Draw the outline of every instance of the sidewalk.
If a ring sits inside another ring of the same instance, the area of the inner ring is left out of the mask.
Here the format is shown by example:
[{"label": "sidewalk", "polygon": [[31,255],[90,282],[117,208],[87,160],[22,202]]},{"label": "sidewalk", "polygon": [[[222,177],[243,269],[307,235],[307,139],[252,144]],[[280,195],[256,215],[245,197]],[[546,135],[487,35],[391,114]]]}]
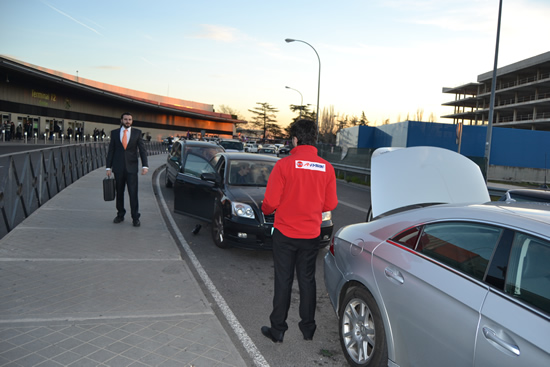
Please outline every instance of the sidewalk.
[{"label": "sidewalk", "polygon": [[179,251],[163,220],[152,187],[153,172],[165,163],[165,155],[149,156],[149,174],[140,177],[139,187],[141,227],[134,228],[128,212],[125,221],[119,224],[111,222],[116,215],[115,203],[102,201],[102,179],[106,176],[104,167],[89,173],[62,191],[35,212],[0,241],[0,366],[247,366],[217,318],[185,261],[181,259]]}]

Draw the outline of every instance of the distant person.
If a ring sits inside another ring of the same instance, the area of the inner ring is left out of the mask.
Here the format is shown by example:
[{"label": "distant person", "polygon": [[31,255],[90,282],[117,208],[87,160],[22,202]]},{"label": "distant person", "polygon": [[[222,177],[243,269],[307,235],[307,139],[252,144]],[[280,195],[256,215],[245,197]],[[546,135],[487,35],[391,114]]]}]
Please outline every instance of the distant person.
[{"label": "distant person", "polygon": [[116,180],[116,203],[117,215],[112,222],[118,223],[122,222],[126,213],[124,202],[124,196],[125,188],[128,188],[133,226],[140,227],[140,219],[138,196],[138,154],[141,159],[142,167],[142,176],[148,172],[148,165],[147,154],[140,130],[136,128],[132,128],[133,119],[130,113],[126,112],[121,115],[121,128],[117,129],[111,131],[110,140],[106,162],[107,171],[106,171],[108,178],[113,172]]},{"label": "distant person", "polygon": [[17,140],[21,140],[22,139],[22,135],[23,129],[21,123],[19,123],[16,129],[16,138]]},{"label": "distant person", "polygon": [[10,122],[7,122],[5,125],[5,135],[6,141],[10,141],[11,139],[11,130],[12,126]]},{"label": "distant person", "polygon": [[320,232],[323,212],[333,210],[337,205],[336,183],[335,172],[331,164],[317,155],[317,149],[314,145],[317,137],[317,131],[315,121],[301,119],[290,125],[290,136],[295,147],[291,150],[290,155],[277,161],[270,175],[261,209],[266,216],[275,213],[273,240],[274,280],[273,309],[270,315],[271,326],[262,326],[261,333],[275,343],[282,342],[288,326],[286,321],[291,301],[292,286],[296,272],[300,295],[299,314],[301,319],[299,326],[305,340],[312,340],[316,327],[315,317],[316,303],[316,284],[315,275],[316,261],[320,244]]},{"label": "distant person", "polygon": [[235,184],[246,184],[250,183],[250,165],[247,163],[239,163],[238,168],[239,166],[239,168],[235,177]]}]

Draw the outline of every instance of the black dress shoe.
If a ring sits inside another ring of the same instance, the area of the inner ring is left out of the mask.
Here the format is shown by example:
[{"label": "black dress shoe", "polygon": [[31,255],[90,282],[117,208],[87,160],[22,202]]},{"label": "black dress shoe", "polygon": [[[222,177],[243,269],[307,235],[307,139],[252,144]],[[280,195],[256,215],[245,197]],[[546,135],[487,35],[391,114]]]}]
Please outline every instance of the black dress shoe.
[{"label": "black dress shoe", "polygon": [[140,225],[140,220],[138,219],[134,219],[133,222],[133,226],[135,227],[139,227]]},{"label": "black dress shoe", "polygon": [[115,223],[122,223],[120,222],[124,221],[124,217],[116,216],[113,221]]},{"label": "black dress shoe", "polygon": [[283,335],[282,335],[278,338],[275,337],[272,333],[271,328],[270,328],[266,326],[262,326],[261,329],[262,334],[273,342],[276,343],[282,343],[283,341]]}]

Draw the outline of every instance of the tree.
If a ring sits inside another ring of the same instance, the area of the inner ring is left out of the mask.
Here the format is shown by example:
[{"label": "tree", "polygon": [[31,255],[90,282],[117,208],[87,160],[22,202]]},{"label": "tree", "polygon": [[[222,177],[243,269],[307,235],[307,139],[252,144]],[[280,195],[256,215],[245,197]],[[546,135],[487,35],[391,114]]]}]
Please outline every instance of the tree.
[{"label": "tree", "polygon": [[417,108],[416,117],[416,121],[422,121],[424,112],[424,110],[420,108],[418,110]]},{"label": "tree", "polygon": [[228,106],[224,105],[220,105],[219,107],[219,111],[222,113],[229,114],[235,119],[237,119],[241,120],[240,116],[242,116],[242,114],[238,111]]},{"label": "tree", "polygon": [[335,139],[334,131],[335,125],[335,118],[336,116],[334,112],[334,107],[332,104],[328,109],[324,107],[321,114],[321,118],[319,122],[320,126],[319,127],[319,140],[326,143],[332,143]]},{"label": "tree", "polygon": [[368,126],[369,122],[363,110],[362,113],[360,120],[360,125],[363,126]]},{"label": "tree", "polygon": [[311,105],[302,105],[304,106],[296,105],[290,105],[290,110],[293,112],[298,112],[298,116],[294,118],[293,117],[293,122],[298,120],[299,119],[306,119],[315,120],[315,112],[309,110],[310,106]]},{"label": "tree", "polygon": [[280,132],[281,130],[276,123],[277,122],[275,113],[280,111],[272,106],[266,102],[263,103],[257,102],[257,106],[252,109],[247,110],[254,114],[253,119],[251,122],[254,126],[264,129],[263,138],[265,141],[267,139],[268,127],[270,130],[268,131],[275,131],[274,124]]}]

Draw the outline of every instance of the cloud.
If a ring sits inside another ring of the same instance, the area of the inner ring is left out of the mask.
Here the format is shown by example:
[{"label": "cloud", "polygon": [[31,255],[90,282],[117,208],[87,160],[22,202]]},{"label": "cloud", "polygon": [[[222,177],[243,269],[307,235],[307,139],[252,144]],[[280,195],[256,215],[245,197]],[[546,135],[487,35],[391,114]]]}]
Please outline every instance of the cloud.
[{"label": "cloud", "polygon": [[46,2],[42,2],[53,10],[62,15],[66,17],[80,25],[90,30],[99,35],[103,35],[100,32],[93,28],[81,22],[69,15],[51,5]]},{"label": "cloud", "polygon": [[195,38],[208,39],[225,42],[234,42],[243,38],[243,37],[237,29],[228,27],[219,26],[215,25],[204,24],[200,26],[204,29],[204,32],[193,37]]},{"label": "cloud", "polygon": [[103,66],[98,66],[92,67],[96,69],[111,70],[121,70],[124,68],[120,66],[106,65],[101,65]]}]

